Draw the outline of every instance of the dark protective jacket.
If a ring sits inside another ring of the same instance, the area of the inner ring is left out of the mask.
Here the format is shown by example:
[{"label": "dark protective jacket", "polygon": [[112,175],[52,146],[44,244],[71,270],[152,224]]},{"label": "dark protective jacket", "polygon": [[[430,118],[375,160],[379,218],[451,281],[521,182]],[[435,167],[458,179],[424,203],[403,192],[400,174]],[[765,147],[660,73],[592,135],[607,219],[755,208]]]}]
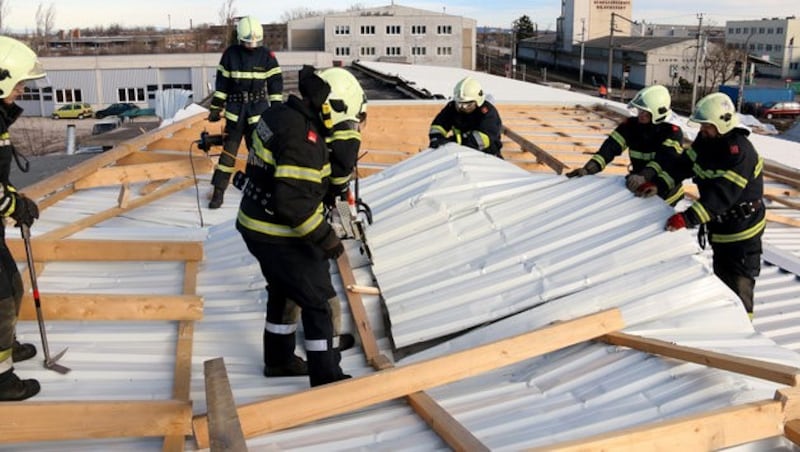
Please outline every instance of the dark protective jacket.
[{"label": "dark protective jacket", "polygon": [[447,137],[452,132],[451,140],[468,147],[499,157],[501,153],[502,143],[501,139],[502,125],[501,119],[496,107],[487,101],[470,113],[461,113],[457,110],[455,101],[450,101],[437,115],[432,122],[429,133],[429,137],[432,141],[438,136]]},{"label": "dark protective jacket", "polygon": [[335,195],[344,192],[350,181],[353,170],[356,164],[361,143],[361,136],[359,122],[347,120],[335,125],[326,140],[330,152],[331,174],[331,190]]},{"label": "dark protective jacket", "polygon": [[[16,152],[10,138],[9,129],[11,125],[18,119],[22,112],[22,108],[15,104],[8,105],[0,100],[0,216],[7,217],[13,213],[16,206],[14,193],[17,191],[10,182],[10,174],[12,161]],[[4,239],[5,235],[5,228],[0,227],[0,240]]]},{"label": "dark protective jacket", "polygon": [[305,240],[318,245],[330,232],[331,226],[325,221],[322,201],[329,187],[331,170],[328,150],[325,142],[324,127],[317,113],[310,110],[299,97],[292,95],[285,104],[273,106],[262,115],[254,132],[245,173],[248,180],[242,190],[242,198],[237,218],[237,229],[252,240],[278,242]]},{"label": "dark protective jacket", "polygon": [[215,109],[225,108],[225,118],[235,123],[239,121],[239,116],[243,114],[247,116],[247,123],[252,124],[256,122],[263,111],[267,109],[271,103],[282,103],[283,81],[282,71],[273,52],[266,47],[260,47],[253,49],[248,49],[241,45],[235,44],[230,46],[224,51],[217,69],[215,92],[213,96],[210,108]]},{"label": "dark protective jacket", "polygon": [[[656,124],[639,124],[637,117],[630,117],[623,122],[611,133],[591,159],[597,163],[602,170],[618,156],[627,149],[631,164],[629,170],[631,174],[640,173],[650,162],[655,160],[657,156],[666,164],[675,159],[683,152],[682,143],[683,133],[680,127],[674,124],[663,122]],[[683,190],[680,184],[657,183],[658,195],[671,205],[683,196]]]},{"label": "dark protective jacket", "polygon": [[684,152],[680,159],[674,161],[674,167],[665,169],[677,182],[691,176],[698,189],[699,197],[684,213],[687,225],[707,224],[710,243],[715,244],[734,243],[748,240],[761,234],[766,225],[765,212],[762,200],[763,194],[763,160],[748,139],[749,131],[741,128],[735,128],[725,135],[715,138],[706,138],[699,134],[689,149]]}]

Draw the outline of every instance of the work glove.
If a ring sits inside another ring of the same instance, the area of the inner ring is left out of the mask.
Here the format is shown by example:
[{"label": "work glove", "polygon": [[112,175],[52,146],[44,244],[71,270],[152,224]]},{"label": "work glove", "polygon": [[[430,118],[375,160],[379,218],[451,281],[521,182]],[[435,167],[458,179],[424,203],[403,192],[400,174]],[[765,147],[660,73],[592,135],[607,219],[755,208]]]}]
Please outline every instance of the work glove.
[{"label": "work glove", "polygon": [[220,109],[212,108],[209,112],[209,114],[207,120],[210,122],[216,122],[220,121],[221,118]]},{"label": "work glove", "polygon": [[347,184],[343,185],[333,185],[329,186],[328,190],[325,195],[323,199],[323,205],[330,207],[335,207],[337,200],[347,200],[349,188]]},{"label": "work glove", "polygon": [[628,174],[625,179],[626,184],[626,188],[630,191],[635,194],[637,192],[641,185],[647,183],[647,181],[644,176],[637,174]]},{"label": "work glove", "polygon": [[665,227],[665,231],[674,231],[685,228],[687,227],[685,216],[681,213],[677,213],[668,218]]},{"label": "work glove", "polygon": [[582,168],[575,169],[565,174],[567,178],[584,177],[582,176],[591,175],[600,172],[600,167],[598,163],[593,160],[589,160]]},{"label": "work glove", "polygon": [[39,216],[39,210],[37,204],[31,199],[19,194],[15,193],[15,209],[10,215],[16,222],[16,226],[20,227],[23,225],[30,227]]},{"label": "work glove", "polygon": [[650,182],[645,182],[639,186],[635,193],[634,192],[635,196],[644,198],[648,198],[656,195],[658,191],[657,187],[654,183]]},{"label": "work glove", "polygon": [[440,134],[438,134],[431,136],[430,139],[429,147],[434,149],[439,147],[445,145],[451,141],[451,140],[446,137],[445,136]]},{"label": "work glove", "polygon": [[341,241],[332,228],[331,228],[328,233],[317,245],[322,249],[326,259],[337,259],[340,255],[344,253],[344,248]]}]

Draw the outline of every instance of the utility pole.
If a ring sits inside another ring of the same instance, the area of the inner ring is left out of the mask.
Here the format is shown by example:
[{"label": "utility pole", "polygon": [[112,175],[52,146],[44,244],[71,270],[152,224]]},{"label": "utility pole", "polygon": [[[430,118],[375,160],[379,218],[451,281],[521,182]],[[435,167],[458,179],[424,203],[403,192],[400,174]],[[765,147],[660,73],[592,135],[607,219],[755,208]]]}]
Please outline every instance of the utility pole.
[{"label": "utility pole", "polygon": [[700,57],[701,48],[702,28],[703,14],[699,12],[698,16],[699,22],[698,26],[697,39],[697,46],[694,67],[692,90],[691,111],[694,111],[696,100],[697,94],[698,72]]},{"label": "utility pole", "polygon": [[580,60],[579,80],[579,84],[583,85],[584,63],[584,52],[585,30],[585,18],[581,18],[582,29],[581,34]]},{"label": "utility pole", "polygon": [[615,23],[614,22],[616,14],[612,12],[611,14],[610,27],[609,43],[608,52],[608,62],[607,73],[606,86],[608,93],[608,98],[611,99],[612,85],[613,51],[613,39],[615,27]]},{"label": "utility pole", "polygon": [[755,35],[751,32],[748,36],[744,43],[742,57],[740,73],[739,86],[737,100],[737,112],[741,113],[743,104],[744,92],[744,87],[747,73],[749,50],[748,46],[751,38]]}]

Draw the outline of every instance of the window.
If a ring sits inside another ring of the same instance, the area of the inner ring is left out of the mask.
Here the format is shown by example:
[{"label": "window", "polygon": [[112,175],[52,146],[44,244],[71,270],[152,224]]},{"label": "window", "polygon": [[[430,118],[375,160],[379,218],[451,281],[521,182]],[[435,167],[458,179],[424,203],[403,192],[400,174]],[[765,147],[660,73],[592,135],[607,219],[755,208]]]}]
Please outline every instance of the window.
[{"label": "window", "polygon": [[759,43],[757,45],[757,50],[762,51],[764,47],[763,44]]},{"label": "window", "polygon": [[349,56],[350,54],[350,48],[348,47],[336,47],[335,50],[335,55],[338,56]]},{"label": "window", "polygon": [[782,51],[783,46],[780,44],[775,44],[774,46],[774,50],[777,52]]},{"label": "window", "polygon": [[741,28],[739,27],[738,26],[735,30],[735,34],[741,34]]},{"label": "window", "polygon": [[82,93],[80,89],[57,89],[56,92],[56,103],[58,104],[76,102],[82,102]]},{"label": "window", "polygon": [[437,55],[440,56],[448,56],[452,55],[452,47],[437,47]]},{"label": "window", "polygon": [[448,35],[452,34],[452,26],[450,25],[441,25],[437,26],[437,34],[442,35]]},{"label": "window", "polygon": [[773,48],[772,44],[766,44],[765,49],[767,51],[772,51],[773,49]]},{"label": "window", "polygon": [[40,100],[40,92],[37,88],[32,89],[25,85],[24,91],[21,96],[19,100],[36,101]]},{"label": "window", "polygon": [[765,32],[765,28],[763,27],[759,27],[758,32],[760,34],[764,34]]},{"label": "window", "polygon": [[397,35],[401,34],[401,26],[397,25],[387,25],[386,28],[386,34],[389,35]]},{"label": "window", "polygon": [[783,34],[784,30],[783,27],[777,27],[776,30],[776,34]]},{"label": "window", "polygon": [[402,55],[401,48],[399,47],[386,47],[385,51],[385,55],[388,56],[398,56]]},{"label": "window", "polygon": [[755,34],[757,30],[756,27],[751,27],[750,30],[750,34]]},{"label": "window", "polygon": [[774,29],[770,27],[771,28],[767,28],[767,34],[772,34],[774,33]]},{"label": "window", "polygon": [[361,35],[374,35],[375,33],[375,26],[373,25],[362,25],[360,28]]},{"label": "window", "polygon": [[349,35],[350,33],[350,26],[348,25],[336,25],[334,30],[334,34],[337,35]]},{"label": "window", "polygon": [[426,33],[426,26],[424,25],[412,25],[411,28],[411,34],[414,35],[425,35]]},{"label": "window", "polygon": [[360,50],[360,55],[363,56],[373,56],[377,53],[375,47],[361,47]]},{"label": "window", "polygon": [[426,47],[412,47],[411,50],[411,54],[415,56],[422,56],[426,55]]},{"label": "window", "polygon": [[734,28],[729,28],[728,30],[728,34],[734,34]]},{"label": "window", "polygon": [[[190,84],[163,84],[162,87],[163,90],[171,89],[175,89],[192,90],[192,85]],[[150,86],[148,86],[148,91],[150,90]]]},{"label": "window", "polygon": [[132,103],[143,102],[146,100],[144,88],[118,88],[118,102],[128,102]]}]

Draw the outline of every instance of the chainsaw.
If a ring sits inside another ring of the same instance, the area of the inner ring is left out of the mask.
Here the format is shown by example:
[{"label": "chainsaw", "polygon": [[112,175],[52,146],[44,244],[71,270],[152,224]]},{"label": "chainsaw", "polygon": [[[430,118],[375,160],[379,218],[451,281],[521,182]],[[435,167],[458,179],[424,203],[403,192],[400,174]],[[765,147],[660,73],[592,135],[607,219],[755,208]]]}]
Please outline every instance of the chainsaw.
[{"label": "chainsaw", "polygon": [[367,224],[372,224],[372,212],[368,205],[360,199],[356,199],[352,191],[348,188],[345,200],[340,197],[336,198],[334,209],[338,215],[339,222],[332,221],[332,225],[340,238],[357,240],[361,242],[361,252],[367,256],[371,262],[372,256],[367,241],[365,230],[366,230],[365,219]]}]

